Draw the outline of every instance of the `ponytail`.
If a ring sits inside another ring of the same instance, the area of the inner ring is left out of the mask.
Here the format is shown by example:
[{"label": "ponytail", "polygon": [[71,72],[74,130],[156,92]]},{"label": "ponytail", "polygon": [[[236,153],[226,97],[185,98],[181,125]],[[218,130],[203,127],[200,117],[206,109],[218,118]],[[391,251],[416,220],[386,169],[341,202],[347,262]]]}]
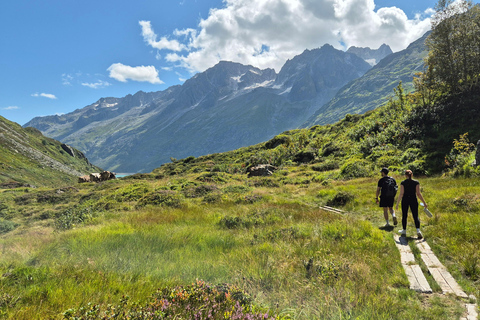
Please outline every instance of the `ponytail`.
[{"label": "ponytail", "polygon": [[405,174],[408,178],[408,179],[412,179],[413,173],[411,170],[407,170],[406,169]]}]

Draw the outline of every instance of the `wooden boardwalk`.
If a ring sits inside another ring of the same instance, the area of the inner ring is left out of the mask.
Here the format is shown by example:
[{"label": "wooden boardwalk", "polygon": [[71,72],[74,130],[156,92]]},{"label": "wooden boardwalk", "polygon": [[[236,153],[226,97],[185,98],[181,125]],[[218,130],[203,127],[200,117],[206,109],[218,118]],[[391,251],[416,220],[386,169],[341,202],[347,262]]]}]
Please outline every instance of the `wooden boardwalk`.
[{"label": "wooden boardwalk", "polygon": [[444,294],[448,293],[452,293],[460,297],[464,298],[468,298],[468,295],[465,293],[452,276],[438,259],[433,252],[426,241],[417,241],[417,246],[420,250],[422,259],[435,280],[441,288]]},{"label": "wooden boardwalk", "polygon": [[[421,257],[434,279],[442,289],[443,294],[453,294],[460,298],[467,299],[471,302],[476,301],[475,297],[467,295],[452,276],[435,255],[426,241],[424,239],[420,240],[414,240],[421,253]],[[395,243],[401,255],[401,262],[410,284],[410,289],[414,290],[421,293],[431,294],[432,290],[414,256],[408,243],[408,238],[394,234]],[[476,303],[465,303],[466,310],[465,317],[460,318],[460,320],[478,320],[478,308]],[[339,209],[327,206],[322,206],[321,209],[331,212],[341,214],[348,213]]]},{"label": "wooden boardwalk", "polygon": [[401,262],[403,267],[405,271],[410,284],[410,289],[423,293],[432,293],[432,290],[422,271],[420,267],[416,262],[413,254],[409,245],[406,237],[401,237],[398,235],[394,235],[395,243],[401,254]]},{"label": "wooden boardwalk", "polygon": [[[461,298],[468,299],[470,298],[463,290],[452,276],[435,255],[426,241],[424,239],[414,241],[421,252],[421,257],[434,279],[442,289],[443,294],[453,294]],[[406,238],[398,235],[394,235],[395,243],[401,254],[401,262],[403,266],[410,284],[410,289],[428,294],[433,292],[425,277],[420,267],[416,262],[413,254]],[[466,317],[462,317],[460,320],[478,320],[477,303],[465,303],[466,313]]]}]

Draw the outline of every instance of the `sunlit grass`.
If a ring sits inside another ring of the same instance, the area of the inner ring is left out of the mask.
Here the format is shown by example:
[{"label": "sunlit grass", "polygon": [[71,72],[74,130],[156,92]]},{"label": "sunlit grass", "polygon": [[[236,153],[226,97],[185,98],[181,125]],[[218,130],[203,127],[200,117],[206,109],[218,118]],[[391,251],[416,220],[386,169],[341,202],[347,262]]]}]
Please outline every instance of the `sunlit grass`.
[{"label": "sunlit grass", "polygon": [[[374,200],[377,178],[364,178],[346,181],[333,181],[327,185],[313,181],[299,185],[278,183],[278,187],[254,186],[255,180],[232,179],[213,188],[201,189],[207,193],[192,197],[181,185],[195,180],[198,174],[183,178],[145,181],[135,186],[119,181],[95,187],[87,186],[68,196],[71,202],[59,205],[101,206],[98,216],[70,230],[55,230],[51,219],[41,220],[36,212],[51,210],[59,213],[63,208],[36,202],[22,207],[24,214],[15,216],[23,225],[0,239],[2,250],[0,273],[8,275],[0,279],[1,291],[17,299],[14,305],[0,305],[0,311],[9,319],[61,318],[61,312],[93,302],[100,305],[116,304],[123,295],[129,295],[133,301],[145,301],[158,287],[190,284],[198,278],[213,283],[231,283],[251,294],[255,302],[283,316],[300,319],[349,319],[428,319],[458,317],[461,303],[446,296],[427,300],[408,289],[408,283],[390,232],[379,229],[383,222],[383,213]],[[478,295],[479,286],[474,277],[478,269],[477,254],[474,243],[478,243],[478,200],[474,195],[480,194],[480,185],[474,179],[420,178],[423,194],[435,216],[431,220],[421,215],[424,235],[467,292]],[[164,186],[170,186],[180,200],[179,206],[153,205],[137,206],[144,196]],[[339,192],[348,192],[354,199],[341,208],[349,213],[343,215],[322,211],[319,206],[324,205]],[[216,193],[221,195],[213,202],[206,202],[205,198]],[[117,196],[128,197],[127,202],[117,202]],[[8,203],[16,199],[9,194]],[[413,221],[409,220],[409,228],[413,228]]]}]

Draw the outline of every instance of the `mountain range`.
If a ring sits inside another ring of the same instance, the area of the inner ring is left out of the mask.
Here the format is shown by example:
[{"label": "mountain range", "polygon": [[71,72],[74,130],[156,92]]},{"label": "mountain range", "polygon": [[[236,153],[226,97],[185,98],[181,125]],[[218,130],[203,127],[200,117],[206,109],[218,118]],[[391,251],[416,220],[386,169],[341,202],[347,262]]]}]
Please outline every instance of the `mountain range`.
[{"label": "mountain range", "polygon": [[[334,122],[348,113],[363,112],[378,106],[392,94],[391,88],[398,85],[398,81],[410,82],[417,67],[423,63],[421,55],[409,55],[406,50],[392,55],[389,47],[383,46],[376,50],[365,48],[352,48],[345,52],[324,44],[320,49],[308,50],[286,62],[278,74],[272,69],[261,69],[232,62],[222,61],[213,67],[192,77],[182,85],[173,86],[163,91],[147,93],[141,91],[123,98],[102,98],[95,103],[67,114],[34,118],[24,126],[36,127],[45,135],[69,144],[83,151],[92,162],[105,169],[128,173],[147,172],[172,159],[215,153],[231,150],[265,141],[284,131],[324,122]],[[345,90],[345,86],[364,78],[368,74],[383,85],[372,89],[375,93],[363,107],[353,105],[333,113],[327,104],[339,99],[337,92]],[[415,66],[415,70],[406,68],[401,62],[410,59],[417,59],[408,63]],[[383,59],[372,68],[372,59]],[[383,60],[390,58],[388,63]]]}]

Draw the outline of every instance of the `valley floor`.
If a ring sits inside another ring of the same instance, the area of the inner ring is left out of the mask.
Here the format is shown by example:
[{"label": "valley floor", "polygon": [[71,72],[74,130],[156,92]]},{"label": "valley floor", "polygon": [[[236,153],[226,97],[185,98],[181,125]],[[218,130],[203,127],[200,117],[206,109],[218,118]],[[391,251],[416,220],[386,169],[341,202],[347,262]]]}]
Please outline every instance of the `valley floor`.
[{"label": "valley floor", "polygon": [[[178,293],[179,286],[200,290],[199,280],[214,286],[229,283],[249,297],[245,312],[263,312],[279,319],[457,319],[465,315],[466,299],[443,293],[422,260],[419,248],[412,241],[410,245],[416,262],[424,272],[433,294],[423,294],[411,290],[393,236],[397,231],[383,228],[383,214],[374,201],[377,177],[342,181],[328,180],[329,172],[317,173],[309,165],[283,168],[268,178],[248,178],[244,175],[221,172],[203,172],[173,175],[160,172],[110,181],[99,184],[85,184],[55,189],[15,189],[1,192],[0,316],[7,319],[74,319],[92,319],[115,306],[124,311],[140,306],[152,306],[158,288]],[[480,241],[480,182],[476,179],[420,178],[422,192],[434,216],[420,216],[426,241],[468,296],[480,297],[480,257],[477,246]],[[342,214],[319,209],[325,205],[338,208],[349,213]],[[413,221],[409,220],[407,236],[414,236]],[[233,317],[223,313],[218,319]]]}]

